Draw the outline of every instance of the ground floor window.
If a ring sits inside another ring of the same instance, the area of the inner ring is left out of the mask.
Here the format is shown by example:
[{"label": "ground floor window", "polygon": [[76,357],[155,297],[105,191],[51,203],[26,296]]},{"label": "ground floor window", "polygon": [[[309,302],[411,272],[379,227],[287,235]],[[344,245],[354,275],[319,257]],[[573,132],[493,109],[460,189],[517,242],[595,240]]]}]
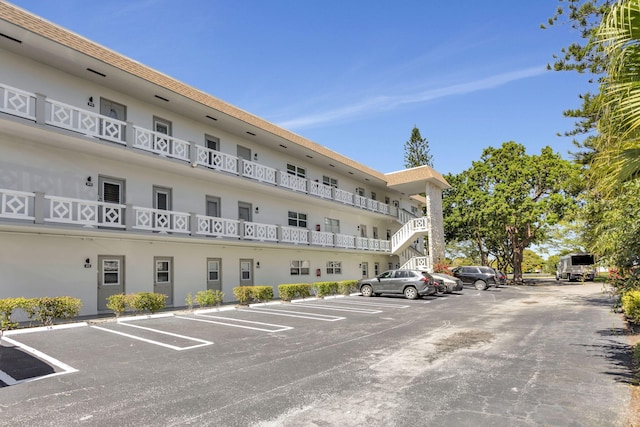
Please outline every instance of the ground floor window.
[{"label": "ground floor window", "polygon": [[380,273],[379,269],[380,271],[380,266],[378,262],[375,262],[374,265],[374,275],[376,276]]},{"label": "ground floor window", "polygon": [[327,261],[326,266],[326,273],[329,274],[340,274],[342,273],[341,268],[341,261]]},{"label": "ground floor window", "polygon": [[290,273],[292,275],[309,275],[309,269],[310,263],[307,259],[307,261],[299,260],[292,260],[291,262]]}]

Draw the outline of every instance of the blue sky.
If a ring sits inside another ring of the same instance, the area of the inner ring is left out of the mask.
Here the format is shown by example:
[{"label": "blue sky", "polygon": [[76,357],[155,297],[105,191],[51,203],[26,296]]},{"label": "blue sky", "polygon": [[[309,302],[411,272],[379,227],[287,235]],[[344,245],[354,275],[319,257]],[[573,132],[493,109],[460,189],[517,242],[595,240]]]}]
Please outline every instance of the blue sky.
[{"label": "blue sky", "polygon": [[442,173],[458,173],[469,168],[485,148],[512,140],[525,145],[532,155],[548,144],[565,158],[575,149],[570,139],[556,134],[571,129],[573,121],[563,117],[562,110],[580,107],[578,95],[590,89],[586,77],[574,73],[546,71],[546,66],[560,49],[580,36],[566,24],[541,31],[540,26],[556,10],[559,0],[488,0],[460,0],[455,2],[420,0],[109,0],[100,2],[83,0],[12,0],[14,4],[133,59],[384,173],[404,169],[404,146],[415,124],[427,139],[436,169]]}]

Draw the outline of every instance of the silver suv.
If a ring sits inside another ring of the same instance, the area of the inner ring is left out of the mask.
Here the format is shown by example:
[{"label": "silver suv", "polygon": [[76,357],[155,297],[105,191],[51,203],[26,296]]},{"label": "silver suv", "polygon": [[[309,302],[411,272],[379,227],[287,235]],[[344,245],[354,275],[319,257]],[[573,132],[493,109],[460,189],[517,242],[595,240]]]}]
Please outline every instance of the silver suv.
[{"label": "silver suv", "polygon": [[401,269],[386,271],[373,278],[363,279],[358,282],[358,288],[364,297],[368,297],[383,294],[402,294],[409,299],[414,299],[424,295],[432,295],[437,292],[433,278],[426,272],[415,270],[408,270]]}]

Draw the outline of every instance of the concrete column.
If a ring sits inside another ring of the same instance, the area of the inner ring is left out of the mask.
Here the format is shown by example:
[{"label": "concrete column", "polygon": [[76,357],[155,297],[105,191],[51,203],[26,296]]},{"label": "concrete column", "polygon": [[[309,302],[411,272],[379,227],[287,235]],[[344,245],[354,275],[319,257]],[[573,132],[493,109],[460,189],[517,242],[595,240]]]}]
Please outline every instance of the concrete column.
[{"label": "concrete column", "polygon": [[35,192],[34,205],[34,224],[44,224],[45,203],[44,192]]},{"label": "concrete column", "polygon": [[46,96],[40,93],[36,93],[36,104],[35,108],[36,122],[38,124],[46,124]]},{"label": "concrete column", "polygon": [[133,122],[126,122],[125,140],[128,148],[133,148],[133,146],[135,139],[135,131]]},{"label": "concrete column", "polygon": [[128,203],[126,204],[125,213],[125,220],[126,230],[128,231],[132,231],[133,227],[135,224],[135,219],[134,210],[132,204]]}]

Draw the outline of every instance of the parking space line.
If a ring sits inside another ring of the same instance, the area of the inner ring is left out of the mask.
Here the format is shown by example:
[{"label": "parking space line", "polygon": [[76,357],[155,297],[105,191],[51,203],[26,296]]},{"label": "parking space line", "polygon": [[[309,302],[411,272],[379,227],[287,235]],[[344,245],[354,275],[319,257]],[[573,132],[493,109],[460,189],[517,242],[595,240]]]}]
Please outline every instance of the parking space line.
[{"label": "parking space line", "polygon": [[354,305],[369,306],[387,308],[398,308],[402,309],[411,307],[408,305],[401,305],[390,303],[383,303],[373,302],[359,301],[346,299],[336,300],[332,300],[327,302],[349,305]]},{"label": "parking space line", "polygon": [[247,323],[270,326],[276,327],[279,329],[268,329],[256,327],[240,325],[236,324],[196,318],[191,317],[175,316],[178,318],[209,323],[222,325],[246,329],[268,332],[280,332],[288,330],[293,329],[293,327],[281,325],[272,324],[263,322],[258,322],[246,320],[229,318],[224,317],[214,316],[203,314],[197,314],[200,316],[215,319],[219,319],[227,321],[240,322]]},{"label": "parking space line", "polygon": [[251,307],[251,309],[261,313],[268,314],[290,317],[332,322],[340,320],[344,320],[347,318],[337,316],[318,314],[319,313],[297,312],[288,312],[285,310],[264,308],[262,307]]},{"label": "parking space line", "polygon": [[355,313],[370,314],[374,314],[381,313],[384,311],[378,310],[370,310],[358,308],[340,307],[334,307],[327,305],[313,304],[295,303],[295,306],[298,306],[318,309],[338,311],[343,311]]},{"label": "parking space line", "polygon": [[198,344],[186,347],[180,347],[172,345],[126,333],[92,325],[91,327],[97,329],[123,336],[145,342],[157,345],[179,351],[187,350],[205,346],[214,344],[213,342],[200,339],[172,333],[152,328],[145,327],[131,324],[127,322],[121,322],[119,324],[135,328],[152,331],[157,333],[180,338],[190,341],[200,342],[202,344]]},{"label": "parking space line", "polygon": [[4,372],[0,371],[3,375],[0,379],[9,386],[43,379],[71,373],[78,372],[78,370],[34,348],[7,337],[3,337],[2,340],[11,344],[23,350],[52,365],[55,365],[63,371],[36,377],[23,379],[24,380],[16,380]]}]

